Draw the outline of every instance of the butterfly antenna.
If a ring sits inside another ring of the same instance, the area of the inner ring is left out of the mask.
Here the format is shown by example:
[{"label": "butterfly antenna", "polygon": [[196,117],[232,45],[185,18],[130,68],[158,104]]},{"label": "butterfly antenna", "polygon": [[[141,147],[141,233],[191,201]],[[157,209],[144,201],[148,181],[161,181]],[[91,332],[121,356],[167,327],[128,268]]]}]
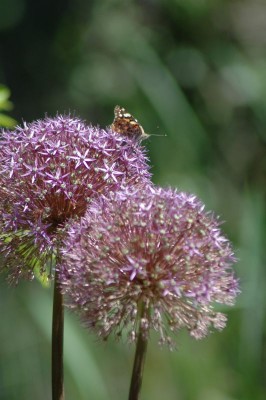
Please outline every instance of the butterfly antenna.
[{"label": "butterfly antenna", "polygon": [[167,134],[150,134],[150,136],[154,136],[163,137],[167,137]]}]

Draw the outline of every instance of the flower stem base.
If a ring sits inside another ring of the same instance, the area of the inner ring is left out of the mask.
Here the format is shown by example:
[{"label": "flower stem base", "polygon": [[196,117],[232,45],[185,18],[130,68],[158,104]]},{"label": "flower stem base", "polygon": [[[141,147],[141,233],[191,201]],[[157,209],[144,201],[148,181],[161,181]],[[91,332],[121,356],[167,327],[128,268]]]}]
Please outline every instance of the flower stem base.
[{"label": "flower stem base", "polygon": [[63,345],[64,323],[63,296],[59,288],[58,279],[58,273],[56,270],[54,281],[53,313],[52,330],[52,400],[64,400],[63,373]]}]

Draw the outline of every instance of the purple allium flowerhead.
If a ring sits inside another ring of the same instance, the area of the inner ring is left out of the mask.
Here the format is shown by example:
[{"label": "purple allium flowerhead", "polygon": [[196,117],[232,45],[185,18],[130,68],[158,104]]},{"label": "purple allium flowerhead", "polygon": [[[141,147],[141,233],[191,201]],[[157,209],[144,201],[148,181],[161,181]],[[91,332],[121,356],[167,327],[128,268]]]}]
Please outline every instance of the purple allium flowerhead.
[{"label": "purple allium flowerhead", "polygon": [[171,336],[181,328],[186,328],[192,337],[199,339],[204,337],[212,327],[222,331],[226,324],[226,315],[213,309],[214,303],[233,305],[235,298],[239,291],[238,282],[231,267],[235,260],[230,242],[221,234],[218,220],[212,213],[204,211],[204,206],[195,196],[169,189],[151,188],[144,189],[129,193],[117,193],[111,201],[105,198],[92,205],[80,222],[73,225],[65,244],[64,255],[64,267],[61,271],[61,281],[63,292],[67,294],[68,306],[79,311],[86,325],[101,337],[106,338],[112,333],[120,336],[122,331],[126,331],[130,339],[134,341],[140,324],[144,336],[148,337],[151,328],[158,332],[161,344],[167,343],[171,347],[173,343]]},{"label": "purple allium flowerhead", "polygon": [[89,126],[77,118],[60,115],[54,118],[46,118],[17,128],[13,131],[4,131],[1,136],[0,147],[0,248],[5,256],[5,265],[9,267],[10,278],[16,281],[20,275],[31,279],[36,269],[42,274],[54,264],[56,251],[64,234],[68,221],[83,216],[90,201],[100,195],[121,189],[126,185],[134,187],[145,185],[150,182],[150,175],[148,171],[144,149],[138,142],[114,133],[110,129],[104,130],[97,127]]}]

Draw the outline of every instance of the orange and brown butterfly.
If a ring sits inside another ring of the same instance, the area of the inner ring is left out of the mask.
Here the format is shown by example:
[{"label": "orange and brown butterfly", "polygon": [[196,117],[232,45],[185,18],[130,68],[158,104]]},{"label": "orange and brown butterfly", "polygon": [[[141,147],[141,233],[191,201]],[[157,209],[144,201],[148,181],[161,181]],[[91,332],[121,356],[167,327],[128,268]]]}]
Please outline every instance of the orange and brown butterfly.
[{"label": "orange and brown butterfly", "polygon": [[150,135],[146,133],[142,127],[136,119],[129,113],[123,108],[117,105],[116,104],[114,111],[114,120],[111,126],[112,131],[113,131],[119,134],[133,138],[138,140],[142,140],[148,138]]}]

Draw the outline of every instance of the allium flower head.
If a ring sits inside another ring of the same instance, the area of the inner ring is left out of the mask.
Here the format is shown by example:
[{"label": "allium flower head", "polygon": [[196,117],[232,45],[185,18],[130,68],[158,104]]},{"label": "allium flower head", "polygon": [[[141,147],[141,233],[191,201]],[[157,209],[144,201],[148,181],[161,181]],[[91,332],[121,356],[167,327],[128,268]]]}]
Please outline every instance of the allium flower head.
[{"label": "allium flower head", "polygon": [[140,144],[110,131],[87,125],[79,119],[68,116],[58,116],[52,119],[48,118],[18,128],[14,131],[7,131],[2,133],[0,144],[0,226],[1,234],[0,238],[1,250],[5,252],[6,261],[15,280],[22,274],[32,277],[32,273],[35,266],[39,266],[42,272],[47,266],[47,261],[60,241],[67,222],[71,219],[83,216],[89,202],[96,196],[121,189],[126,185],[139,186],[146,184],[150,177],[146,161],[146,157]]},{"label": "allium flower head", "polygon": [[[61,272],[61,281],[63,290],[68,296],[68,305],[80,312],[85,324],[100,336],[106,339],[112,332],[119,336],[124,329],[132,340],[135,340],[139,323],[146,338],[152,328],[159,333],[161,343],[167,343],[172,347],[171,332],[175,333],[181,328],[187,328],[191,335],[197,339],[204,337],[212,327],[221,330],[226,326],[226,316],[213,310],[214,302],[232,305],[238,292],[238,284],[231,267],[235,260],[230,243],[221,233],[218,220],[212,213],[205,212],[203,204],[193,195],[155,188],[147,188],[130,194],[117,194],[111,201],[105,199],[93,204],[79,224],[74,224],[69,233],[64,252],[65,265]],[[140,319],[140,308],[143,314]]]}]

